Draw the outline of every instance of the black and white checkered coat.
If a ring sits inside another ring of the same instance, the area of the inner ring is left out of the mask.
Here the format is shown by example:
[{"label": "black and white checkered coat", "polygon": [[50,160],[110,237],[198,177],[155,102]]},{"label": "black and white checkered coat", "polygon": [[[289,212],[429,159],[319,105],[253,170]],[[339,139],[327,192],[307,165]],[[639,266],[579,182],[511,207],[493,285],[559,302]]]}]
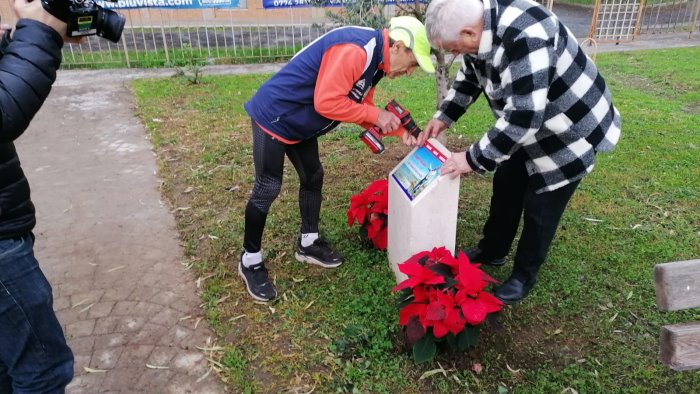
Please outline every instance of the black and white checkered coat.
[{"label": "black and white checkered coat", "polygon": [[483,91],[497,120],[494,126],[476,143],[469,148],[466,156],[471,167],[477,171],[493,170],[521,148],[527,156],[526,167],[538,193],[557,189],[583,177],[593,169],[596,152],[613,150],[620,136],[620,115],[612,103],[610,91],[592,60],[585,54],[570,31],[549,10],[530,0],[483,0],[485,9],[483,31],[477,56],[465,55],[463,64],[448,94],[434,117],[451,126],[478,97]]}]

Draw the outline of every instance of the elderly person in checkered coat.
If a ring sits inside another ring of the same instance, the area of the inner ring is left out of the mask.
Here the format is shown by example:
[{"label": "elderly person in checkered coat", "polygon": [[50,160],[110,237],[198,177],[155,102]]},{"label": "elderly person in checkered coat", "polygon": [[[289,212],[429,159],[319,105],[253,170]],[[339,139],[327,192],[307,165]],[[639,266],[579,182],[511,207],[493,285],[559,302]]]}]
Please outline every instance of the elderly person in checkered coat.
[{"label": "elderly person in checkered coat", "polygon": [[433,0],[427,9],[426,24],[429,40],[433,46],[463,57],[463,64],[448,94],[418,140],[419,145],[450,127],[483,92],[496,119],[495,124],[465,152],[455,153],[443,166],[441,173],[454,177],[472,172],[495,171],[489,216],[483,228],[483,237],[477,245],[466,250],[472,262],[498,266],[505,263],[522,217],[523,228],[513,260],[514,266],[510,277],[494,290],[494,295],[508,305],[525,298],[536,283],[538,271],[545,260],[563,212],[582,178],[593,170],[596,153],[613,150],[620,136],[620,116],[613,104],[607,84],[593,62],[583,51],[570,31],[547,9],[531,0]]}]

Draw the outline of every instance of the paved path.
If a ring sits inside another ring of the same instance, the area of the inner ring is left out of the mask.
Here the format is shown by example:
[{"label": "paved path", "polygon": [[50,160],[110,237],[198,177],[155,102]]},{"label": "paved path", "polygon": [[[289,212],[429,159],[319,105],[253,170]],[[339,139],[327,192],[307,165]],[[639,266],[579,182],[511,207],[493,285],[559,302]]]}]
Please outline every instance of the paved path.
[{"label": "paved path", "polygon": [[[172,75],[173,70],[108,70],[104,71],[62,71],[50,97],[18,144],[21,159],[31,185],[38,216],[36,254],[54,289],[55,308],[76,357],[75,378],[69,387],[68,393],[224,393],[225,389],[215,374],[210,372],[204,353],[196,347],[206,347],[212,335],[202,315],[195,277],[182,266],[185,261],[172,214],[160,195],[156,161],[144,127],[134,115],[133,97],[127,86],[129,80],[140,77]],[[690,41],[683,35],[661,36],[629,44],[601,46],[598,51],[660,48],[672,46],[700,45],[700,33]],[[269,72],[277,70],[279,65],[207,67],[206,74]]]},{"label": "paved path", "polygon": [[[55,308],[75,355],[75,378],[69,387],[68,393],[142,392],[153,393],[225,393],[217,376],[209,371],[205,355],[198,347],[207,347],[211,333],[202,314],[194,276],[183,267],[184,259],[173,217],[160,195],[156,161],[144,127],[134,115],[133,96],[125,84],[129,79],[152,75],[172,75],[172,71],[162,70],[143,72],[115,70],[94,72],[61,72],[48,100],[18,144],[19,153],[32,188],[32,196],[37,208],[36,254],[54,289]],[[105,371],[87,373],[86,368]]]}]

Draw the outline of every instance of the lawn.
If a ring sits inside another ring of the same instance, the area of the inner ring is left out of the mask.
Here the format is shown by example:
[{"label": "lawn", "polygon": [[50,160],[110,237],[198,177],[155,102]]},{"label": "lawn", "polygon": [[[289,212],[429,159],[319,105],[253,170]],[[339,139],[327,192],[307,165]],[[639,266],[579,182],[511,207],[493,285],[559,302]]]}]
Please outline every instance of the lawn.
[{"label": "lawn", "polygon": [[[271,210],[263,243],[266,260],[281,297],[269,305],[251,301],[235,269],[241,249],[244,207],[253,183],[250,121],[241,106],[270,75],[205,76],[202,84],[192,85],[183,77],[133,82],[139,115],[148,128],[160,162],[161,187],[176,216],[184,250],[198,279],[206,317],[215,331],[220,349],[208,355],[232,392],[450,393],[455,392],[522,393],[700,393],[700,372],[672,372],[658,362],[658,333],[663,324],[700,320],[700,310],[663,313],[656,309],[652,274],[655,263],[700,258],[700,49],[688,49],[600,54],[597,61],[610,86],[623,120],[623,134],[616,151],[600,155],[593,173],[583,181],[566,212],[536,288],[526,301],[506,309],[495,324],[484,328],[477,348],[467,354],[442,353],[433,363],[415,365],[399,334],[398,313],[390,290],[395,283],[384,253],[368,248],[345,222],[350,196],[386,174],[409,150],[393,139],[383,155],[374,155],[358,140],[359,126],[347,125],[319,140],[326,175],[321,232],[346,256],[346,264],[334,271],[298,264],[292,257],[299,224],[296,172],[287,162],[283,191]],[[491,175],[462,178],[457,245],[465,247],[477,242],[489,207]],[[376,97],[377,104],[396,98],[409,108],[422,126],[431,117],[434,106],[434,82],[429,75],[417,74],[410,78],[381,82]],[[494,122],[482,97],[449,133],[448,148],[462,151]],[[506,279],[512,266],[485,269],[497,279]],[[421,379],[425,371],[444,370]],[[473,371],[474,364],[482,365],[480,373]]]}]

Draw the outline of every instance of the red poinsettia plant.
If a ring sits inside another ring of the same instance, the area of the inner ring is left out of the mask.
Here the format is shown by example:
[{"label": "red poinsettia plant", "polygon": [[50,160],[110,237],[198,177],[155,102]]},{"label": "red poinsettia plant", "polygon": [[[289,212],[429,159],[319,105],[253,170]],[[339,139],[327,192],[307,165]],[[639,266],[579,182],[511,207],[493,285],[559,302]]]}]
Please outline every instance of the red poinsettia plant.
[{"label": "red poinsettia plant", "polygon": [[476,345],[478,337],[478,329],[490,314],[501,310],[503,303],[484,289],[490,284],[498,282],[479,268],[479,264],[472,264],[464,253],[460,252],[456,259],[444,246],[430,251],[420,252],[399,265],[399,270],[409,277],[396,286],[393,291],[400,292],[398,304],[400,311],[399,324],[405,326],[408,343],[412,345],[414,358],[417,363],[432,359],[437,351],[437,342],[446,342],[453,349],[466,350]]},{"label": "red poinsettia plant", "polygon": [[385,250],[387,246],[388,196],[388,179],[381,179],[375,181],[358,194],[351,196],[350,203],[350,207],[347,212],[348,220],[348,226],[352,227],[356,221],[360,226],[361,234],[369,240],[378,250]]}]

